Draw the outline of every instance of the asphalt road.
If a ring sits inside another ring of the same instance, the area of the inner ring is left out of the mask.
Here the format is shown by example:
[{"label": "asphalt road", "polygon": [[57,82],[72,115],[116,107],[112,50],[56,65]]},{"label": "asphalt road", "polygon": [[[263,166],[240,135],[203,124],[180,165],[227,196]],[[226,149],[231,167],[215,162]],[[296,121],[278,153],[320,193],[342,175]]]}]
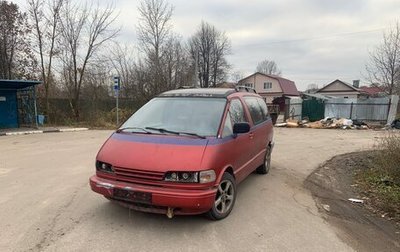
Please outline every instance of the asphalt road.
[{"label": "asphalt road", "polygon": [[234,210],[227,219],[216,222],[211,221],[202,216],[179,216],[169,219],[165,216],[132,211],[112,203],[90,190],[88,179],[94,172],[95,155],[102,144],[112,132],[109,131],[93,131],[0,137],[0,251],[201,251],[350,251],[354,250],[344,241],[352,237],[347,237],[339,230],[329,225],[321,216],[309,192],[303,188],[303,181],[319,164],[335,155],[347,152],[372,148],[375,139],[380,133],[372,131],[315,130],[311,129],[285,129],[275,129],[276,147],[274,151],[271,172],[266,176],[253,174],[239,185],[237,201]]}]

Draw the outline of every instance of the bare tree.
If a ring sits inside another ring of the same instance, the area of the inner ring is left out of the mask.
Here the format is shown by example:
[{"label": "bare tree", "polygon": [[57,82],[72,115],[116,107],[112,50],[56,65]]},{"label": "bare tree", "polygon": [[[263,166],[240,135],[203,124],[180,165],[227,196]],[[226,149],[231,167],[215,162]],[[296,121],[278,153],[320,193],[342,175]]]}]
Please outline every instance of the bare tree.
[{"label": "bare tree", "polygon": [[366,70],[368,74],[368,78],[372,85],[374,83],[379,83],[389,95],[394,94],[399,94],[400,90],[400,24],[398,21],[393,28],[383,34],[383,40],[382,44],[376,47],[374,51],[370,52],[370,62],[366,66]]},{"label": "bare tree", "polygon": [[64,0],[28,0],[29,8],[29,12],[33,23],[33,27],[39,54],[40,62],[40,70],[42,83],[45,91],[45,104],[47,117],[50,121],[50,111],[49,99],[50,91],[53,85],[52,81],[54,80],[52,73],[53,59],[56,54],[56,39],[58,38],[59,34],[60,13]]},{"label": "bare tree", "polygon": [[237,83],[244,78],[244,74],[240,71],[234,71],[231,75],[231,80],[236,83]]},{"label": "bare tree", "polygon": [[127,45],[122,45],[118,43],[115,43],[110,52],[111,54],[109,60],[113,68],[113,72],[117,73],[121,80],[121,88],[120,95],[126,97],[136,98],[136,94],[138,94],[137,82],[137,78],[135,78],[135,69],[136,63],[135,65],[134,49]]},{"label": "bare tree", "polygon": [[102,9],[98,6],[78,5],[73,5],[68,2],[63,6],[60,25],[61,31],[61,37],[62,53],[61,57],[62,63],[62,74],[69,96],[71,109],[77,121],[80,117],[80,97],[82,85],[85,77],[86,69],[91,63],[93,57],[102,47],[108,41],[114,38],[118,33],[120,29],[113,29],[112,26],[116,18],[113,6],[108,6]]},{"label": "bare tree", "polygon": [[281,75],[281,71],[277,66],[277,64],[273,61],[267,60],[267,59],[258,63],[256,70],[256,72],[258,72],[271,75],[275,75],[279,76]]},{"label": "bare tree", "polygon": [[4,1],[0,1],[0,74],[0,78],[4,79],[23,78],[34,78],[34,72],[36,64],[34,57],[31,51],[30,42],[30,36],[31,30],[27,22],[27,15],[19,10],[19,6],[11,2]]},{"label": "bare tree", "polygon": [[173,7],[164,0],[142,0],[138,8],[140,15],[139,22],[137,27],[139,40],[141,44],[141,50],[145,53],[146,60],[145,58],[146,65],[152,70],[150,71],[151,85],[146,88],[152,94],[157,94],[165,90],[163,71],[161,63],[163,59],[168,42],[171,36],[171,29],[170,20],[172,15]]},{"label": "bare tree", "polygon": [[225,33],[218,31],[214,26],[203,21],[200,26],[197,32],[193,35],[189,41],[189,49],[192,59],[198,67],[200,86],[203,87],[215,86],[219,82],[226,78],[226,72],[230,67],[226,60],[226,55],[230,54],[231,47],[230,42]]}]

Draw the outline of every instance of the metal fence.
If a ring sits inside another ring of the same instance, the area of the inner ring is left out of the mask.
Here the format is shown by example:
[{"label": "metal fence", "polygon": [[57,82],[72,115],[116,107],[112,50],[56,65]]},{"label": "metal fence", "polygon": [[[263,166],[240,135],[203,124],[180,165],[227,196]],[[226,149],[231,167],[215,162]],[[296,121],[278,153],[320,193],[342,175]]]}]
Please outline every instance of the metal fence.
[{"label": "metal fence", "polygon": [[347,118],[355,120],[374,121],[387,121],[391,100],[387,97],[383,98],[356,99],[350,99],[338,98],[325,101],[325,117]]},{"label": "metal fence", "polygon": [[302,120],[302,106],[303,100],[299,97],[295,97],[286,100],[287,102],[285,108],[285,116],[284,118],[285,120],[289,118],[292,119]]}]

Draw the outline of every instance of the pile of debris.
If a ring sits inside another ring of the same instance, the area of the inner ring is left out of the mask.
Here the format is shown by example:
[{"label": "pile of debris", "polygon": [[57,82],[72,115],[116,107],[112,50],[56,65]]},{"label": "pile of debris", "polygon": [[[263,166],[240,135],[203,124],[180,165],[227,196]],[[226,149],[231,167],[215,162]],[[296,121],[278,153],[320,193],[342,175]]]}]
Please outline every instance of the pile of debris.
[{"label": "pile of debris", "polygon": [[300,127],[304,128],[325,129],[369,129],[368,125],[361,121],[348,119],[344,118],[339,118],[341,119],[327,117],[319,121],[313,122],[311,122],[307,119],[299,120],[289,119],[284,123],[278,123],[274,125],[277,127]]},{"label": "pile of debris", "polygon": [[390,126],[392,127],[390,128],[396,129],[400,129],[400,119],[395,119]]}]

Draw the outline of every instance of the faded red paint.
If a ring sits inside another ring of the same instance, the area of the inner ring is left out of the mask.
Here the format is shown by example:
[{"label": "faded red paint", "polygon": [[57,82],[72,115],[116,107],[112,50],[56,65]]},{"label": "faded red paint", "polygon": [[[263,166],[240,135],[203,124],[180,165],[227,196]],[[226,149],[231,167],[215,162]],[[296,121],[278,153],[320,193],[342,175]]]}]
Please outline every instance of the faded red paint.
[{"label": "faded red paint", "polygon": [[[230,136],[224,138],[210,137],[206,139],[169,135],[150,135],[126,133],[114,133],[102,147],[97,156],[97,160],[111,164],[116,168],[120,167],[125,171],[137,171],[139,176],[158,176],[168,171],[189,171],[193,172],[213,169],[217,176],[216,181],[208,184],[192,183],[175,183],[155,179],[151,180],[132,178],[126,179],[130,181],[118,181],[118,177],[114,174],[97,171],[95,175],[90,178],[90,185],[93,191],[112,199],[115,188],[151,193],[151,201],[147,204],[138,204],[119,201],[117,202],[136,210],[158,213],[165,213],[168,207],[175,208],[175,214],[195,214],[207,212],[214,203],[217,187],[223,174],[228,168],[232,168],[237,183],[239,183],[263,163],[267,143],[272,142],[273,134],[271,119],[257,126],[253,125],[248,109],[244,106],[246,115],[250,122],[251,129],[249,133],[240,134],[235,137]],[[246,93],[235,93],[228,96],[227,102],[234,97],[240,98],[245,95],[258,97],[258,95]],[[225,118],[228,106],[226,106],[223,118]],[[223,131],[221,126],[218,135]],[[224,119],[220,124],[224,126]]]}]

